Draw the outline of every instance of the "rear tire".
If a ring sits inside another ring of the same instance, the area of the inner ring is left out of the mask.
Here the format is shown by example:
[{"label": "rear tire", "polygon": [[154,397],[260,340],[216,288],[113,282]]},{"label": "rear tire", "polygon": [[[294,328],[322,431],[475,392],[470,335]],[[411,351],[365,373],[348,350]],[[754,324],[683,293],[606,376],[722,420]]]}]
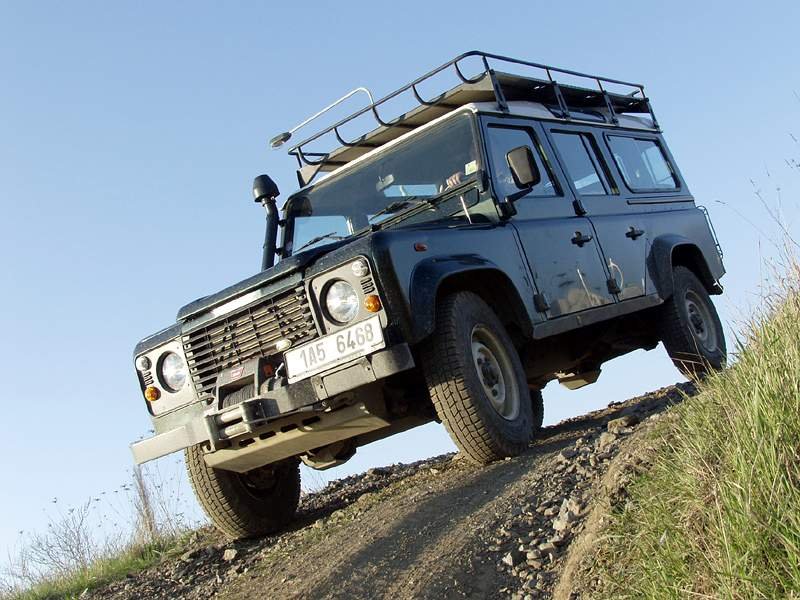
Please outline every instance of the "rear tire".
[{"label": "rear tire", "polygon": [[535,428],[533,415],[534,393],[530,392],[518,354],[498,317],[480,297],[470,292],[457,292],[442,299],[436,309],[436,330],[422,351],[423,369],[435,410],[459,450],[474,463],[484,464],[523,452],[529,445]]},{"label": "rear tire", "polygon": [[203,458],[204,452],[201,445],[195,445],[185,450],[185,460],[190,482],[200,505],[213,524],[228,537],[233,539],[263,536],[280,529],[291,521],[298,505],[300,492],[300,473],[298,459],[291,459],[256,469],[243,474],[209,467]]},{"label": "rear tire", "polygon": [[711,372],[723,369],[726,362],[726,346],[723,329],[715,308],[704,286],[692,271],[682,266],[676,266],[673,271],[673,295],[663,304],[661,316],[661,338],[670,357],[677,368],[688,378],[702,378]]}]

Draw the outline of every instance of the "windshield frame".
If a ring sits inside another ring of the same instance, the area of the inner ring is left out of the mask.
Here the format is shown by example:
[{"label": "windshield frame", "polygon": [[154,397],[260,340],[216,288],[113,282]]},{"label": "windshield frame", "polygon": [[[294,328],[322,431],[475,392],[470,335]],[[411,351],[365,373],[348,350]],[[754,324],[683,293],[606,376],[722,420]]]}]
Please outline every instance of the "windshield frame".
[{"label": "windshield frame", "polygon": [[[418,138],[447,125],[451,120],[466,117],[471,127],[473,148],[477,163],[478,172],[483,172],[485,159],[482,142],[481,130],[477,112],[473,106],[465,105],[385,144],[378,148],[344,165],[319,182],[307,185],[293,193],[282,206],[283,217],[281,225],[281,233],[280,258],[285,258],[299,251],[293,247],[287,252],[287,241],[294,239],[294,221],[296,217],[292,215],[292,204],[314,189],[353,175],[381,160],[387,152],[414,143]],[[360,228],[347,235],[346,239],[354,239],[370,229]],[[387,223],[387,227],[395,226],[395,222]],[[341,240],[333,240],[328,243],[339,243]],[[387,197],[387,205],[394,199]],[[390,217],[387,221],[393,221]],[[381,227],[380,223],[375,225]]]}]

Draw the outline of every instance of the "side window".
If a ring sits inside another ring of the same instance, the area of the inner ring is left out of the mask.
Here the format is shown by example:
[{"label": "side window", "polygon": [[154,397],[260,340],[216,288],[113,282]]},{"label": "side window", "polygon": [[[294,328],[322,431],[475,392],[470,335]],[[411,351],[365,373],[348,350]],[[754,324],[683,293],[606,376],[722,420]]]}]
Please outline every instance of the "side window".
[{"label": "side window", "polygon": [[505,155],[516,147],[527,146],[531,148],[538,168],[541,175],[541,181],[534,187],[529,195],[543,197],[550,197],[560,195],[552,180],[551,171],[543,158],[543,153],[528,129],[519,127],[510,127],[490,125],[488,129],[488,136],[489,156],[495,184],[495,190],[500,200],[515,193],[520,191],[515,183]]},{"label": "side window", "polygon": [[[611,188],[601,165],[592,141],[587,135],[579,133],[553,132],[553,139],[556,147],[563,161],[567,175],[573,183],[579,195],[606,195],[610,193]],[[612,193],[617,193],[614,189]]]},{"label": "side window", "polygon": [[671,167],[661,147],[655,140],[618,136],[609,136],[609,144],[615,161],[628,187],[633,191],[677,190],[677,182]]}]

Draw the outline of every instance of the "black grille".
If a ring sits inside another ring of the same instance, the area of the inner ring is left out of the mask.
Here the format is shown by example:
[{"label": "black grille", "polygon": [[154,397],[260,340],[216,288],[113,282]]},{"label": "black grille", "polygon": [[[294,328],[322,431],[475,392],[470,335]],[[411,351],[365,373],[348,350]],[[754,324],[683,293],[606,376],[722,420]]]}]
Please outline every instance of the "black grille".
[{"label": "black grille", "polygon": [[195,388],[200,398],[207,401],[213,398],[217,376],[222,371],[257,356],[269,356],[277,353],[275,345],[279,340],[286,339],[291,341],[293,346],[314,339],[317,333],[304,289],[302,285],[251,306],[234,312],[183,336],[183,346]]}]

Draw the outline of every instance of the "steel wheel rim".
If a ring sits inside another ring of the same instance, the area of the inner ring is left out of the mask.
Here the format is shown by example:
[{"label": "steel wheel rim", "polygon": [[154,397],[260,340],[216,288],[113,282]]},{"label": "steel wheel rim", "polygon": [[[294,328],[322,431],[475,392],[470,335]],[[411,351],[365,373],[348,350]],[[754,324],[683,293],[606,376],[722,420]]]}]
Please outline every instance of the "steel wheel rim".
[{"label": "steel wheel rim", "polygon": [[689,328],[695,340],[708,352],[714,352],[717,348],[717,333],[711,313],[707,305],[699,296],[696,292],[689,290],[685,296],[685,306],[689,323]]},{"label": "steel wheel rim", "polygon": [[513,420],[519,415],[520,405],[520,396],[510,356],[499,339],[485,327],[479,325],[474,327],[471,336],[471,349],[474,366],[484,392],[493,410],[506,420]]}]

